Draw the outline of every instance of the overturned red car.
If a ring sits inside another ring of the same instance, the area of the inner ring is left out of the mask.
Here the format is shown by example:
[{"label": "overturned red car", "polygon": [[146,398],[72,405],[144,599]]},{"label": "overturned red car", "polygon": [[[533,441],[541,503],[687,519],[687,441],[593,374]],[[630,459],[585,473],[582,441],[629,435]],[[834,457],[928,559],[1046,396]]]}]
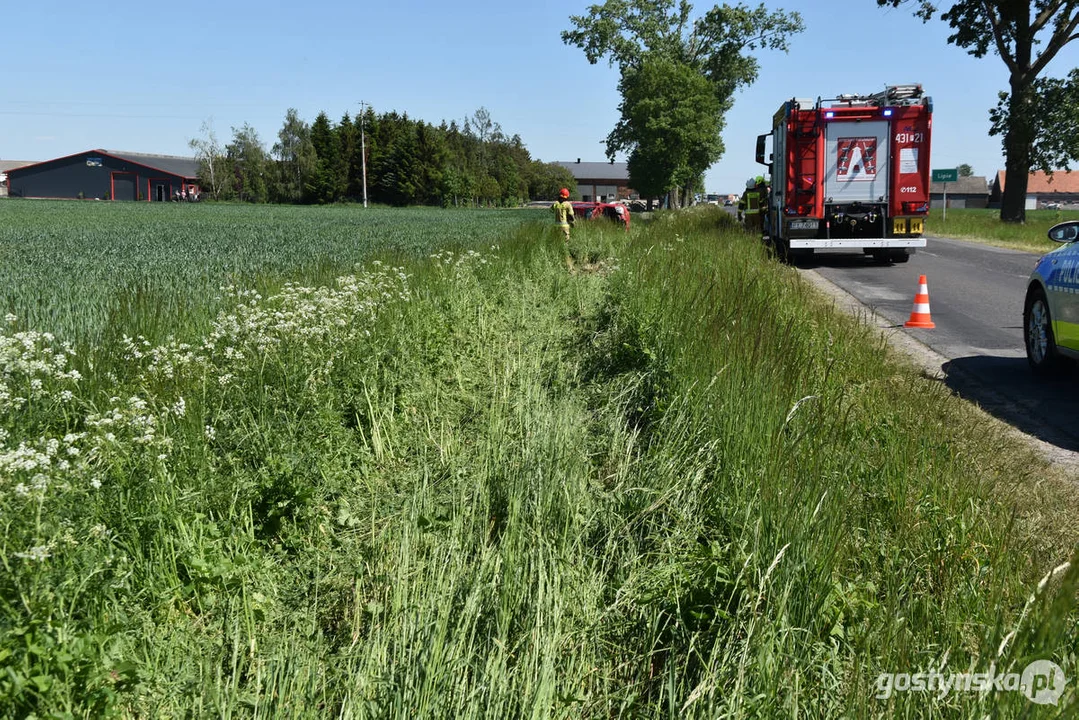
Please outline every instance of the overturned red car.
[{"label": "overturned red car", "polygon": [[574,212],[575,217],[585,219],[605,219],[623,224],[626,231],[630,230],[630,213],[627,207],[619,203],[581,202],[573,202]]}]

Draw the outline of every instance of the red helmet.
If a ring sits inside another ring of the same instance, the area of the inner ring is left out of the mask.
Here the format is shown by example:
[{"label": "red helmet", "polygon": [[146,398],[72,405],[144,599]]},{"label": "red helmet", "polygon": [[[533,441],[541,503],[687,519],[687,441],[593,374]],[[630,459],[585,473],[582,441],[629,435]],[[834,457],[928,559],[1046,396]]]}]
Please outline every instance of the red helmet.
[{"label": "red helmet", "polygon": [[561,198],[568,198],[570,194],[568,189],[566,188],[562,188],[559,193]]}]

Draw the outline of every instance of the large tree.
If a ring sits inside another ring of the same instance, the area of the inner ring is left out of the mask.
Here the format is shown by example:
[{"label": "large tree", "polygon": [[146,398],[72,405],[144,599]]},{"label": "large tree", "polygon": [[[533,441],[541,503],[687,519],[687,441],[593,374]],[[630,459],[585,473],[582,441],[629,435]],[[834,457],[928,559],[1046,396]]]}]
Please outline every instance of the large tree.
[{"label": "large tree", "polygon": [[239,199],[246,202],[263,203],[268,200],[267,172],[269,159],[256,130],[246,123],[240,128],[233,128],[233,139],[226,149],[227,156],[232,164],[235,189]]},{"label": "large tree", "polygon": [[310,129],[306,122],[299,118],[297,110],[289,107],[284,123],[278,134],[278,142],[273,145],[272,152],[277,161],[276,170],[276,179],[271,196],[277,202],[296,203],[302,200],[305,186],[314,170],[317,162],[317,158],[310,136]]},{"label": "large tree", "polygon": [[[992,114],[993,124],[991,134],[1002,134],[1005,159],[1005,184],[1000,213],[1001,220],[1009,222],[1024,222],[1027,182],[1032,166],[1051,171],[1050,162],[1077,158],[1074,154],[1052,156],[1053,139],[1045,133],[1058,134],[1058,130],[1046,127],[1039,119],[1051,110],[1040,93],[1039,77],[1049,63],[1065,45],[1075,39],[1079,21],[1079,0],[964,0],[952,3],[939,17],[953,30],[947,41],[980,59],[992,51],[1003,60],[1009,75],[1009,91],[1002,94],[1002,102]],[[915,12],[924,22],[937,15],[938,4],[929,0],[914,0]],[[896,7],[909,0],[877,0],[878,5]],[[1058,82],[1066,90],[1067,83]]]},{"label": "large tree", "polygon": [[225,168],[227,161],[225,150],[218,139],[211,120],[204,121],[200,129],[202,137],[189,139],[189,147],[195,152],[195,156],[199,163],[199,176],[200,186],[204,193],[208,191],[213,199],[220,199],[228,192],[223,192],[229,185],[230,178]]},{"label": "large tree", "polygon": [[673,206],[685,205],[693,189],[700,185],[705,170],[721,156],[724,148],[720,135],[723,123],[723,107],[708,80],[687,64],[650,53],[640,66],[628,68],[623,72],[619,87],[623,97],[622,118],[608,139],[608,154],[612,157],[617,150],[629,151],[629,170],[635,188],[647,197],[661,196],[673,188],[681,188],[681,198],[676,195],[671,198]]},{"label": "large tree", "polygon": [[325,112],[320,112],[311,126],[310,136],[317,160],[314,169],[305,186],[305,195],[308,201],[320,204],[334,203],[342,197],[347,179],[340,157],[341,153],[339,140],[336,131]]},{"label": "large tree", "polygon": [[527,171],[528,183],[528,194],[531,199],[550,200],[558,199],[560,188],[574,189],[576,183],[575,179],[569,169],[554,163],[545,163],[539,160],[531,160]]},{"label": "large tree", "polygon": [[[715,6],[697,19],[692,18],[692,6],[685,0],[608,0],[604,4],[591,6],[587,15],[570,17],[574,29],[562,32],[563,42],[580,47],[593,65],[603,58],[620,70],[621,120],[607,138],[608,157],[621,150],[630,152],[631,184],[654,187],[657,180],[669,190],[676,187],[689,188],[696,184],[706,169],[722,155],[720,135],[726,111],[732,106],[735,90],[756,80],[760,65],[750,53],[759,49],[786,50],[788,37],[804,28],[797,12],[770,11],[763,5]],[[709,137],[698,152],[685,154],[676,160],[677,171],[653,163],[670,164],[670,160],[654,146],[660,137],[669,147],[684,148],[701,143],[705,126]],[[656,99],[641,90],[645,87],[656,87],[662,77],[675,78],[687,88],[662,87],[662,96]],[[660,120],[652,120],[656,112],[664,114]]]}]

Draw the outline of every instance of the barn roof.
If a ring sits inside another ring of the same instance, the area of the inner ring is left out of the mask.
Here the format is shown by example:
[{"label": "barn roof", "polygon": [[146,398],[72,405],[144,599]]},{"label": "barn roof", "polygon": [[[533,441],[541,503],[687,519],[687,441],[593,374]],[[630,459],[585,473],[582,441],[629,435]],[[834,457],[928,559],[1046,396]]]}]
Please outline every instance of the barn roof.
[{"label": "barn roof", "polygon": [[569,170],[577,180],[592,180],[596,179],[629,181],[627,162],[592,162],[554,161],[554,164],[561,166]]},{"label": "barn roof", "polygon": [[22,165],[16,168],[11,168],[8,173],[14,172],[57,160],[91,154],[105,155],[123,160],[155,170],[189,179],[198,178],[199,161],[191,157],[138,153],[133,152],[98,149],[92,149],[57,158]]},{"label": "barn roof", "polygon": [[103,153],[139,164],[145,165],[171,174],[193,179],[198,176],[199,161],[192,157],[152,154],[138,153],[126,151],[110,150],[104,150]]}]

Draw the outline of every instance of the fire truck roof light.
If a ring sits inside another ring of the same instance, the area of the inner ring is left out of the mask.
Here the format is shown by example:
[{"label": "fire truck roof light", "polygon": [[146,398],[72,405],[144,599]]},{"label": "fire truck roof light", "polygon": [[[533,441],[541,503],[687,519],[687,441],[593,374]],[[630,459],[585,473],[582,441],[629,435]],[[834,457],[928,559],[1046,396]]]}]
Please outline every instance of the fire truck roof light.
[{"label": "fire truck roof light", "polygon": [[834,117],[834,112],[829,111],[825,113],[825,119],[829,119]]},{"label": "fire truck roof light", "polygon": [[892,109],[888,108],[890,109],[885,109],[883,110],[883,114],[886,118],[887,117],[892,115]]}]

